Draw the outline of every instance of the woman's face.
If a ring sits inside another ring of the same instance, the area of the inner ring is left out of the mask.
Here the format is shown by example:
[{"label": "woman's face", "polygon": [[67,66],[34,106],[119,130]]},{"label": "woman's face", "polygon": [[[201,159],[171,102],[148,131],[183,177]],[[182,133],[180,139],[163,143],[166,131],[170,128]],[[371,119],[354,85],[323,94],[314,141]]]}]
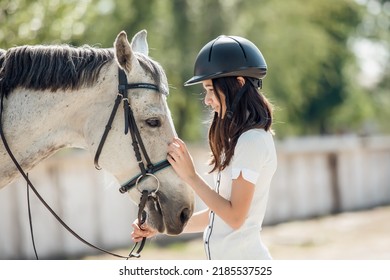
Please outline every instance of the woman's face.
[{"label": "woman's face", "polygon": [[216,89],[214,89],[213,84],[211,78],[210,80],[206,80],[202,82],[205,90],[205,96],[204,101],[206,105],[206,106],[210,106],[213,110],[213,111],[217,113],[220,118],[223,118],[226,112],[226,108],[225,95],[221,92],[219,95],[221,99],[221,103],[218,99],[216,95]]}]

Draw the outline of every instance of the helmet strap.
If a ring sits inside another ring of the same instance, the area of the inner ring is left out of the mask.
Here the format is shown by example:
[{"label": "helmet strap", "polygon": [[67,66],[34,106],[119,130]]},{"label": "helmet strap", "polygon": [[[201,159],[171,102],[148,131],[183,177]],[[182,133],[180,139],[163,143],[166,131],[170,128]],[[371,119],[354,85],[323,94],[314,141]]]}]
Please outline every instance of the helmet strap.
[{"label": "helmet strap", "polygon": [[233,114],[242,96],[249,86],[250,85],[247,81],[240,89],[235,96],[231,106],[229,109],[229,105],[230,103],[228,99],[226,101],[227,106],[226,115],[228,119],[232,119],[233,118]]},{"label": "helmet strap", "polygon": [[252,84],[256,89],[262,89],[262,81],[261,79],[251,78],[247,78]]}]

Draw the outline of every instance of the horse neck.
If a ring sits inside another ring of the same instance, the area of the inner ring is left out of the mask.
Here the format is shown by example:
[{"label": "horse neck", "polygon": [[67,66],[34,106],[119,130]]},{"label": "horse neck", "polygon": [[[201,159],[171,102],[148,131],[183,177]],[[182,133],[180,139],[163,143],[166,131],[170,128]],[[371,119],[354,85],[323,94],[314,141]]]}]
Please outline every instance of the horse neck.
[{"label": "horse neck", "polygon": [[[88,145],[84,137],[84,130],[87,123],[91,124],[91,116],[96,116],[102,114],[102,110],[108,110],[107,103],[100,99],[96,102],[98,96],[104,98],[109,98],[107,94],[101,92],[103,89],[98,82],[96,87],[87,88],[72,92],[65,92],[61,91],[53,92],[48,91],[40,92],[19,89],[11,93],[4,101],[4,111],[2,119],[3,129],[11,150],[24,170],[28,171],[44,159],[49,157],[62,148],[73,147],[87,149]],[[0,188],[11,181],[17,174],[16,169],[1,143],[0,148]]]}]

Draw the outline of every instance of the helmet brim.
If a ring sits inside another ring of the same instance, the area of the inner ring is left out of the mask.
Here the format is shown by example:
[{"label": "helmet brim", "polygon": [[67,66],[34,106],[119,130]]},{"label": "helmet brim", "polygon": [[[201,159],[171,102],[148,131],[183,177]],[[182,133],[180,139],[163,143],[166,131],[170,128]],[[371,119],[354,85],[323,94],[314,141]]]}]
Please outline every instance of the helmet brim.
[{"label": "helmet brim", "polygon": [[267,68],[250,67],[250,68],[239,69],[239,70],[232,72],[223,72],[215,73],[208,75],[204,75],[194,76],[190,79],[184,83],[184,86],[189,86],[193,85],[198,84],[206,80],[219,78],[223,77],[236,76],[248,77],[252,78],[261,79],[265,77],[266,76]]}]

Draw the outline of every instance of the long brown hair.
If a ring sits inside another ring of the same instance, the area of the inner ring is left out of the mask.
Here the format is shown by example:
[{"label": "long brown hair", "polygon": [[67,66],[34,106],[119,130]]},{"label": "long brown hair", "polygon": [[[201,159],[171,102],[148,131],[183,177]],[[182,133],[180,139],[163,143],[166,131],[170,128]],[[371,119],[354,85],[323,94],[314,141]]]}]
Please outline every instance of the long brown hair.
[{"label": "long brown hair", "polygon": [[[215,112],[209,129],[209,143],[212,154],[211,159],[209,163],[212,167],[211,172],[224,170],[229,164],[234,154],[234,150],[240,135],[246,131],[253,128],[261,128],[267,131],[271,131],[272,119],[272,106],[263,94],[256,89],[249,79],[245,78],[245,83],[249,83],[245,91],[239,101],[232,115],[232,118],[228,118],[226,113],[223,119]],[[221,105],[221,94],[225,94],[225,99],[227,103],[227,108],[231,108],[231,105],[237,93],[242,87],[236,77],[224,77],[212,80],[215,94]]]}]

